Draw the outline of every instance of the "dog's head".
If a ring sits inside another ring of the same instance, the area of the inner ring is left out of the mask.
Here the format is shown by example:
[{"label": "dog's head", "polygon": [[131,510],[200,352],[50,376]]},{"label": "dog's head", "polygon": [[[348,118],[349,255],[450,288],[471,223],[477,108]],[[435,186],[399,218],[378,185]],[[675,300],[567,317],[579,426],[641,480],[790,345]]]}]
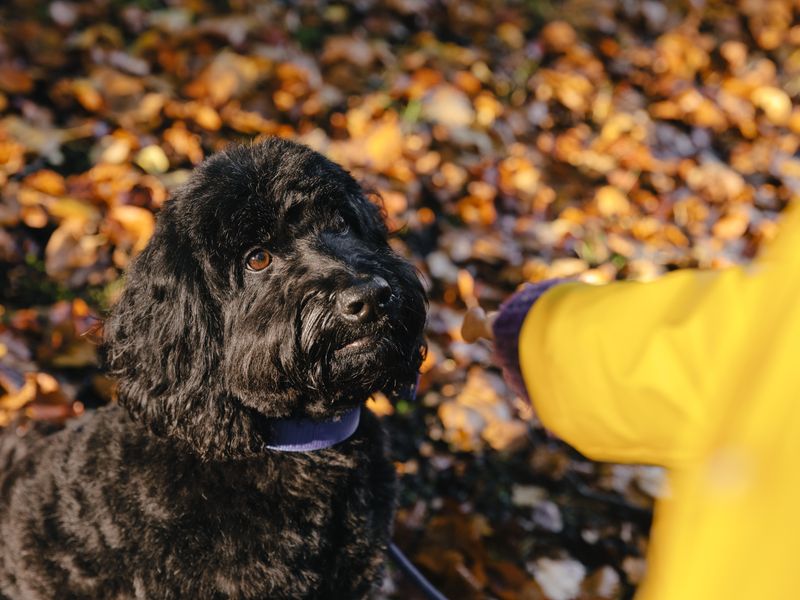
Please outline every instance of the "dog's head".
[{"label": "dog's head", "polygon": [[287,140],[271,139],[263,143],[233,147],[206,160],[161,211],[153,238],[128,271],[125,290],[105,326],[104,356],[111,373],[119,379],[119,401],[157,433],[177,436],[207,455],[236,456],[258,452],[263,446],[260,434],[270,418],[292,417],[329,418],[347,411],[378,390],[390,392],[414,381],[424,350],[422,333],[425,317],[425,295],[413,267],[390,248],[380,212],[346,171],[316,152]]}]

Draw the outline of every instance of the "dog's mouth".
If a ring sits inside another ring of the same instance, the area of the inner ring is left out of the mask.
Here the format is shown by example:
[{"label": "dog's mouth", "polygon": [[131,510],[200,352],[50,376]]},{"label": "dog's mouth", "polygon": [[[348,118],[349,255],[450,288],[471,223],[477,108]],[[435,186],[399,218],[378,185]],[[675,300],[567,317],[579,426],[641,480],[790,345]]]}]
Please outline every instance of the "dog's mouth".
[{"label": "dog's mouth", "polygon": [[379,352],[383,346],[382,342],[393,329],[391,319],[386,316],[381,316],[375,321],[364,326],[352,329],[343,335],[340,342],[334,346],[334,356],[337,357],[348,355],[363,354]]},{"label": "dog's mouth", "polygon": [[352,338],[341,344],[333,353],[336,358],[359,354],[367,354],[376,352],[381,344],[381,337],[373,333],[372,334],[362,335],[354,339]]},{"label": "dog's mouth", "polygon": [[343,353],[363,351],[370,348],[375,338],[371,335],[366,335],[353,340],[349,341],[338,347],[335,352],[338,354]]}]

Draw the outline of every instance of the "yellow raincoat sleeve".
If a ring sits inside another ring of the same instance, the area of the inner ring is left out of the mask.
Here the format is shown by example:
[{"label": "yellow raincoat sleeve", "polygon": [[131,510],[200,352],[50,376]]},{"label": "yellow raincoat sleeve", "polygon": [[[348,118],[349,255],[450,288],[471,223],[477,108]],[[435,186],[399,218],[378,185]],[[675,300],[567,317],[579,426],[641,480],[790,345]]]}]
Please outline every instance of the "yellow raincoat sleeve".
[{"label": "yellow raincoat sleeve", "polygon": [[[761,369],[765,348],[769,348],[788,313],[798,313],[797,276],[800,263],[800,212],[795,205],[785,214],[779,236],[754,265],[717,271],[677,271],[651,283],[618,282],[598,287],[577,282],[558,285],[544,293],[526,316],[520,335],[519,354],[522,375],[544,426],[592,459],[619,462],[633,462],[675,466],[700,454],[713,439],[731,399],[741,397],[731,386],[752,385],[754,380],[769,376],[769,369]],[[794,375],[800,382],[800,368]]]}]

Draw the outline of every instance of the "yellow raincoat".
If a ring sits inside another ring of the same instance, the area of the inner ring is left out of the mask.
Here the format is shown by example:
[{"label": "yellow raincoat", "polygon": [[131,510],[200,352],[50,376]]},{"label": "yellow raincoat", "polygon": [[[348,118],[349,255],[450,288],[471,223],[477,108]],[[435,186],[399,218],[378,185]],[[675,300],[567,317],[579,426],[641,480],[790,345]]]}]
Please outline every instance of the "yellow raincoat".
[{"label": "yellow raincoat", "polygon": [[618,282],[599,287],[576,282],[557,285],[543,294],[526,316],[520,335],[520,367],[542,424],[590,458],[603,461],[660,464],[668,469],[668,488],[657,504],[648,557],[648,574],[636,600],[767,600],[800,599],[800,207],[795,206],[784,215],[779,236],[753,265],[712,272],[678,271],[651,283]]}]

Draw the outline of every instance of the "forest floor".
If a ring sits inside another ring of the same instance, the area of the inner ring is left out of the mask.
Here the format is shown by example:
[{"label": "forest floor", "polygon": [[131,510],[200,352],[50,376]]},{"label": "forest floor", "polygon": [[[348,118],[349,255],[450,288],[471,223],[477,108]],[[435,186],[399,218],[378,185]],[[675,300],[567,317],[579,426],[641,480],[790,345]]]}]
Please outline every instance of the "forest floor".
[{"label": "forest floor", "polygon": [[[198,162],[230,142],[277,134],[302,141],[341,163],[378,195],[395,235],[391,243],[417,265],[429,290],[428,351],[417,400],[371,400],[390,432],[402,487],[395,540],[449,598],[518,600],[630,597],[643,575],[653,501],[664,475],[655,467],[593,463],[543,431],[526,403],[512,395],[491,360],[490,346],[465,344],[458,331],[465,311],[476,304],[492,310],[523,282],[571,276],[598,283],[621,279],[647,280],[679,267],[718,268],[750,259],[762,242],[774,236],[778,212],[800,191],[800,29],[797,3],[786,0],[690,1],[540,0],[402,0],[343,2],[289,2],[113,0],[34,2],[15,0],[0,9],[0,426],[19,414],[28,419],[61,420],[112,400],[112,386],[98,368],[96,350],[103,316],[119,293],[123,270],[151,235],[156,211]],[[386,580],[385,596],[411,599],[413,590],[397,572]]]}]

